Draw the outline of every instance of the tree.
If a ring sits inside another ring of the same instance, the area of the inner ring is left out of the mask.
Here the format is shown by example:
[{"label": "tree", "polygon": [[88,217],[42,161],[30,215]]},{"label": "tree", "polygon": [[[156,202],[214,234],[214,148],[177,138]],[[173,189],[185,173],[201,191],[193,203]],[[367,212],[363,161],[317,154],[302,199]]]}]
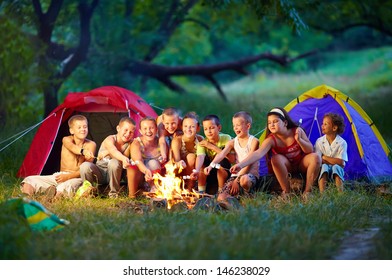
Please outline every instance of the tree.
[{"label": "tree", "polygon": [[79,31],[79,41],[76,46],[68,47],[61,43],[53,42],[53,37],[55,24],[63,4],[63,0],[55,0],[51,1],[46,12],[43,11],[40,0],[32,0],[34,10],[37,20],[37,42],[44,51],[40,53],[37,59],[39,70],[48,76],[47,80],[43,83],[42,87],[44,95],[45,115],[47,115],[58,105],[57,94],[60,87],[65,80],[80,64],[86,58],[91,39],[90,24],[91,18],[99,0],[93,0],[91,4],[88,4],[87,1],[79,0],[78,8],[80,24]]},{"label": "tree", "polygon": [[[308,28],[315,28],[333,34],[338,30],[364,24],[389,34],[391,10],[380,8],[380,6],[390,7],[390,2],[383,0],[345,1],[341,0],[327,1],[314,0],[302,1],[297,0],[237,1],[215,0],[211,1],[191,0],[124,0],[120,1],[100,0],[80,0],[76,2],[68,0],[23,0],[19,1],[4,1],[1,5],[6,8],[11,20],[20,24],[19,32],[24,33],[31,43],[38,71],[36,87],[43,92],[46,116],[57,105],[59,90],[66,83],[73,83],[76,88],[80,84],[92,86],[97,83],[124,85],[140,81],[141,87],[146,86],[149,79],[154,79],[171,89],[180,92],[185,92],[184,87],[174,81],[173,76],[199,76],[209,81],[224,99],[226,94],[221,89],[218,73],[229,71],[246,75],[250,66],[262,60],[266,60],[284,66],[315,53],[311,48],[293,50],[293,45],[286,44],[285,48],[273,51],[267,43],[278,26],[291,26],[294,36],[308,32]],[[377,12],[382,15],[377,19]]]}]

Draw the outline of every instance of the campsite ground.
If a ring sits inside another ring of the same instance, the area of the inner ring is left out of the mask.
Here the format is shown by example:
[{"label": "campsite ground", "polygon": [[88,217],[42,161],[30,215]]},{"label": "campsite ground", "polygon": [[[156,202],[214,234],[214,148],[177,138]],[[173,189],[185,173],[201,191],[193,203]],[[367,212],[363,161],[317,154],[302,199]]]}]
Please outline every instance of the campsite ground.
[{"label": "campsite ground", "polygon": [[[152,209],[147,200],[130,200],[125,197],[114,200],[99,198],[76,201],[71,199],[50,203],[38,198],[48,209],[72,223],[63,230],[55,233],[31,233],[22,221],[15,222],[15,213],[0,212],[0,254],[2,259],[335,259],[343,255],[348,240],[365,231],[376,232],[371,238],[361,237],[367,249],[350,255],[344,255],[346,259],[392,259],[392,253],[389,245],[392,241],[392,201],[390,195],[376,193],[375,188],[358,184],[354,188],[341,194],[332,189],[322,196],[317,193],[306,203],[299,197],[293,197],[288,203],[266,193],[259,193],[253,198],[241,201],[242,206],[239,210],[225,211],[202,210],[198,211]],[[144,98],[160,107],[175,106],[185,111],[196,111],[200,116],[215,113],[221,116],[224,132],[232,134],[231,115],[238,110],[248,110],[255,120],[251,133],[257,134],[265,127],[265,113],[273,106],[283,106],[302,93],[322,83],[337,88],[360,104],[373,120],[390,146],[392,142],[392,119],[386,117],[392,107],[392,80],[391,48],[336,54],[328,59],[329,63],[312,72],[279,74],[274,72],[262,71],[250,77],[226,83],[225,90],[230,101],[225,104],[210,87],[200,83],[191,85],[192,92],[182,96],[163,90],[159,92],[151,92]],[[20,193],[18,186],[20,181],[15,175],[32,139],[31,134],[24,137],[1,153],[0,202]],[[7,130],[4,136],[15,134],[15,126]],[[34,123],[26,123],[21,129]]]}]

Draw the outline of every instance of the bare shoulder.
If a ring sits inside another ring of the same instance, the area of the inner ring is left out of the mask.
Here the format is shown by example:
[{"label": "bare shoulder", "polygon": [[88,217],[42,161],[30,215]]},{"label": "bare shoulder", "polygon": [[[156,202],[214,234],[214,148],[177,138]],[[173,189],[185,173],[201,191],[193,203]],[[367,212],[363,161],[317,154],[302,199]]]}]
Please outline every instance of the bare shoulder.
[{"label": "bare shoulder", "polygon": [[92,140],[89,139],[85,139],[86,146],[95,147],[96,147],[96,142]]},{"label": "bare shoulder", "polygon": [[62,138],[62,143],[65,144],[69,144],[69,143],[73,144],[74,142],[73,137],[70,135],[66,136]]},{"label": "bare shoulder", "polygon": [[234,146],[235,138],[230,139],[228,142],[227,142],[225,146],[228,146],[233,148]]},{"label": "bare shoulder", "polygon": [[140,148],[140,143],[138,139],[136,138],[134,140],[133,138],[132,144],[131,142],[130,146],[136,148]]},{"label": "bare shoulder", "polygon": [[172,145],[181,145],[182,141],[182,136],[180,135],[181,136],[174,137],[172,140]]},{"label": "bare shoulder", "polygon": [[256,148],[259,144],[260,143],[258,138],[254,137],[252,140],[251,144],[252,146],[256,146]]},{"label": "bare shoulder", "polygon": [[162,115],[160,115],[156,118],[156,122],[158,126],[162,124]]},{"label": "bare shoulder", "polygon": [[183,133],[182,129],[178,128],[174,133],[174,137],[182,136],[183,134]]}]

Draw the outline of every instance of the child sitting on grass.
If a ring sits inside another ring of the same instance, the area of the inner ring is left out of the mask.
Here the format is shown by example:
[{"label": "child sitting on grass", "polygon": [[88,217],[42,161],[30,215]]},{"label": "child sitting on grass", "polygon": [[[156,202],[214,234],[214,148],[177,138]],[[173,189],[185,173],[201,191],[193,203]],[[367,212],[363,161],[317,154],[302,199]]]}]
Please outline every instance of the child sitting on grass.
[{"label": "child sitting on grass", "polygon": [[[146,182],[153,188],[153,174],[156,172],[160,172],[162,168],[161,155],[162,152],[159,145],[159,141],[157,133],[157,127],[156,120],[151,117],[145,117],[140,122],[139,127],[140,137],[135,138],[131,145],[131,162],[135,166],[130,166],[127,170],[129,197],[134,198],[139,194],[143,183]],[[142,176],[142,175],[144,175],[144,181]]]},{"label": "child sitting on grass", "polygon": [[80,165],[84,162],[93,162],[96,148],[96,143],[86,138],[88,134],[88,122],[86,117],[82,115],[73,115],[68,121],[69,130],[71,135],[63,137],[62,142],[60,165],[60,172],[57,172],[51,175],[35,175],[26,177],[21,184],[21,192],[30,196],[41,193],[46,193],[48,199],[52,199],[55,195],[58,198],[64,195],[73,195],[82,184],[83,182],[80,176]]},{"label": "child sitting on grass", "polygon": [[330,179],[334,181],[339,191],[343,191],[344,173],[344,169],[345,165],[348,160],[347,149],[347,143],[339,134],[343,133],[345,128],[344,119],[340,114],[328,113],[324,115],[321,127],[323,135],[315,142],[315,151],[321,156],[322,164],[318,182],[320,193],[325,190],[327,181]]},{"label": "child sitting on grass", "polygon": [[282,197],[285,198],[291,191],[289,180],[289,174],[298,173],[306,174],[306,180],[305,189],[303,193],[305,199],[307,198],[312,189],[312,187],[316,180],[321,166],[321,160],[319,155],[313,151],[313,146],[302,128],[298,127],[283,108],[277,107],[269,111],[267,115],[267,127],[266,138],[261,144],[258,150],[250,154],[240,162],[234,165],[230,169],[232,173],[236,173],[246,166],[260,160],[264,156],[271,150],[272,154],[269,159],[272,170],[276,177],[282,190]]},{"label": "child sitting on grass", "polygon": [[94,185],[94,183],[103,184],[109,184],[110,190],[108,194],[109,198],[117,198],[120,191],[120,184],[122,177],[125,177],[124,168],[128,167],[130,163],[129,161],[130,155],[130,144],[133,140],[134,135],[136,128],[135,121],[127,116],[120,119],[120,120],[116,128],[117,134],[107,136],[102,143],[99,150],[96,164],[90,162],[86,162],[81,165],[80,169],[82,181],[87,180]]},{"label": "child sitting on grass", "polygon": [[207,115],[202,121],[204,132],[206,138],[198,143],[196,154],[197,156],[195,170],[192,174],[192,178],[197,179],[198,181],[198,190],[201,192],[206,192],[210,194],[216,194],[219,190],[223,188],[224,184],[229,176],[230,175],[229,170],[231,163],[235,161],[235,154],[232,152],[228,153],[225,158],[221,161],[220,166],[223,168],[211,170],[211,171],[207,177],[201,169],[209,165],[214,158],[216,154],[222,151],[227,143],[231,140],[231,135],[220,133],[222,127],[218,116],[214,115]]},{"label": "child sitting on grass", "polygon": [[[208,175],[214,167],[218,164],[234,149],[237,162],[239,162],[252,152],[256,151],[259,145],[259,141],[254,136],[249,134],[252,123],[252,117],[248,112],[240,111],[234,115],[232,120],[233,124],[233,129],[236,135],[236,137],[228,142],[223,150],[217,154],[209,166],[205,168],[204,172]],[[249,193],[256,184],[259,174],[259,161],[257,161],[252,164],[244,167],[236,174],[233,174],[226,182],[223,188],[218,195],[218,201],[222,201],[231,196],[235,196],[244,193]]]},{"label": "child sitting on grass", "polygon": [[157,118],[157,122],[159,141],[160,150],[161,150],[162,163],[164,163],[171,158],[170,151],[171,143],[174,138],[182,134],[181,125],[181,119],[178,110],[172,107],[170,107],[163,110],[162,114]]},{"label": "child sitting on grass", "polygon": [[[181,173],[181,175],[191,175],[195,167],[196,159],[196,154],[197,144],[204,139],[202,136],[197,134],[200,129],[198,117],[194,112],[190,112],[183,117],[182,123],[182,127],[183,135],[174,138],[171,145],[172,155],[173,153],[173,159],[176,164],[179,170],[185,169]],[[194,177],[186,183],[188,191],[190,191],[196,187]]]}]

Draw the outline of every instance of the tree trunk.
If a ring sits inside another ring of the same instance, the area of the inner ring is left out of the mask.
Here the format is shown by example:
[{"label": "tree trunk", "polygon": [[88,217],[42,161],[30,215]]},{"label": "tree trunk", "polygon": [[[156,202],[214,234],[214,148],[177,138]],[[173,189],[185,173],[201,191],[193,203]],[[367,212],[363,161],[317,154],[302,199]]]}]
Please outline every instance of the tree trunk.
[{"label": "tree trunk", "polygon": [[58,105],[57,94],[59,86],[48,85],[44,90],[44,106],[45,110],[44,115],[46,118]]}]

